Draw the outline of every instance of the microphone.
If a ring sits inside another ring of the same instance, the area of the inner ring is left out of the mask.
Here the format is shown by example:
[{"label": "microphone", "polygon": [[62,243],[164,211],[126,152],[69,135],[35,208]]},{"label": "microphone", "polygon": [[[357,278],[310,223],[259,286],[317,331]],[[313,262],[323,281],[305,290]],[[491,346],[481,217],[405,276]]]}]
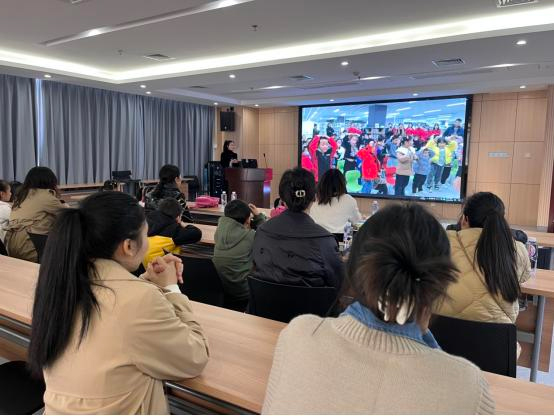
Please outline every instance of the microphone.
[{"label": "microphone", "polygon": [[268,167],[267,164],[266,154],[264,152],[263,154],[266,168]]}]

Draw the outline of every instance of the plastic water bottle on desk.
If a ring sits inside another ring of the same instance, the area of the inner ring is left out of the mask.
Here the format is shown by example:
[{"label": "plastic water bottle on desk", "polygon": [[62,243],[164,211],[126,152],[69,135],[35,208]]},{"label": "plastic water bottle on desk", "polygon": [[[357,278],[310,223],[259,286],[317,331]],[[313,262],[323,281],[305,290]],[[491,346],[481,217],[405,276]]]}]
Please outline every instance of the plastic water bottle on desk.
[{"label": "plastic water bottle on desk", "polygon": [[379,209],[379,205],[378,201],[374,200],[371,205],[371,216],[372,216],[377,213]]},{"label": "plastic water bottle on desk", "polygon": [[233,191],[231,195],[231,201],[233,201],[237,199],[237,195],[235,191]]},{"label": "plastic water bottle on desk", "polygon": [[533,237],[529,237],[526,246],[528,253],[531,265],[531,267],[532,275],[535,276],[536,274],[538,258],[538,248],[537,239]]},{"label": "plastic water bottle on desk", "polygon": [[226,206],[227,202],[227,195],[225,191],[224,190],[221,194],[221,204],[222,206]]}]

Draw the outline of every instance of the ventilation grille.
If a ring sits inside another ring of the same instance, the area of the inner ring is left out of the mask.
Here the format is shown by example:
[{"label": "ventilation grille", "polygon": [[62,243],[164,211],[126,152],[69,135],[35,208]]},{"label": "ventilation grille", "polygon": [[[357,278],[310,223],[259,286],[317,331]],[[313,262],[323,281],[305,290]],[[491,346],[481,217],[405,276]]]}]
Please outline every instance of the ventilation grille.
[{"label": "ventilation grille", "polygon": [[296,76],[291,76],[288,78],[296,81],[300,81],[313,80],[314,78],[314,77],[306,75],[294,75]]},{"label": "ventilation grille", "polygon": [[434,72],[414,74],[408,75],[409,78],[413,80],[422,80],[427,79],[448,77],[457,76],[462,76],[482,74],[490,73],[494,72],[494,69],[490,68],[482,69],[463,71],[450,71]]},{"label": "ventilation grille", "polygon": [[207,87],[205,86],[197,85],[193,85],[195,86],[191,86],[187,88],[194,89],[207,89]]},{"label": "ventilation grille", "polygon": [[432,61],[435,66],[438,67],[449,67],[454,66],[461,65],[465,64],[465,61],[461,58],[451,58],[453,59],[434,60]]},{"label": "ventilation grille", "polygon": [[538,3],[538,0],[495,0],[497,7],[500,8],[514,6],[524,5],[529,4]]},{"label": "ventilation grille", "polygon": [[161,54],[155,53],[157,54],[151,54],[143,56],[145,57],[145,58],[157,61],[166,61],[174,59],[174,58]]}]

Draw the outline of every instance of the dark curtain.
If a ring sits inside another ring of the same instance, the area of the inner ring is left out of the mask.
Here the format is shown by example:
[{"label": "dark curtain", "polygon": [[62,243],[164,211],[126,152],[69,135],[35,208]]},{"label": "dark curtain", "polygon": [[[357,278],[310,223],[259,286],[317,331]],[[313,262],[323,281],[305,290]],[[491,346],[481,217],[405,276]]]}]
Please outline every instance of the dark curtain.
[{"label": "dark curtain", "polygon": [[33,79],[0,74],[0,179],[23,181],[27,171],[36,164],[36,151],[34,105],[34,83]]}]

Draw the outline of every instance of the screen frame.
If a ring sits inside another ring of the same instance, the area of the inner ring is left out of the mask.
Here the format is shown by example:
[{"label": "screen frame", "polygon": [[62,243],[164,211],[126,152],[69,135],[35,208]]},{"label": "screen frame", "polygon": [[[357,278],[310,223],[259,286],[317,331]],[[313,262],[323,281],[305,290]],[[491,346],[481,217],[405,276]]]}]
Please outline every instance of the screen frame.
[{"label": "screen frame", "polygon": [[348,194],[356,198],[392,200],[431,203],[451,204],[462,205],[467,197],[468,167],[469,163],[469,147],[470,143],[469,139],[470,135],[472,120],[473,94],[461,94],[463,95],[420,97],[415,97],[400,99],[377,100],[367,101],[337,102],[323,104],[305,105],[298,106],[298,132],[297,136],[298,148],[298,166],[302,167],[302,136],[303,108],[344,106],[349,105],[395,103],[414,101],[428,101],[432,100],[465,98],[467,102],[465,110],[465,119],[463,143],[464,143],[463,158],[463,170],[461,178],[460,197],[460,201],[448,201],[430,198],[426,199],[406,196],[402,197],[396,197],[393,195],[382,195],[374,194],[370,195],[364,194]]}]

